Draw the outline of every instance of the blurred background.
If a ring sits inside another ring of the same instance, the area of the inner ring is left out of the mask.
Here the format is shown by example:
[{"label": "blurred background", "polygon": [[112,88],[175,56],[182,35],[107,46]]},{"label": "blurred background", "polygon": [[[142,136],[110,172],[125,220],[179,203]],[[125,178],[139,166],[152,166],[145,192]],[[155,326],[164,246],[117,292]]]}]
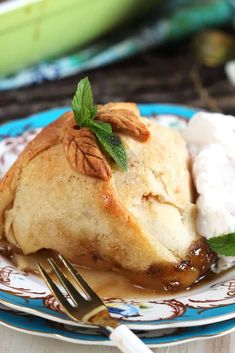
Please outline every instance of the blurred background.
[{"label": "blurred background", "polygon": [[91,81],[96,103],[103,103],[108,101],[167,102],[195,106],[214,111],[221,111],[235,115],[235,0],[58,0],[0,0],[0,122],[23,117],[53,107],[69,105],[79,79],[88,74]]}]

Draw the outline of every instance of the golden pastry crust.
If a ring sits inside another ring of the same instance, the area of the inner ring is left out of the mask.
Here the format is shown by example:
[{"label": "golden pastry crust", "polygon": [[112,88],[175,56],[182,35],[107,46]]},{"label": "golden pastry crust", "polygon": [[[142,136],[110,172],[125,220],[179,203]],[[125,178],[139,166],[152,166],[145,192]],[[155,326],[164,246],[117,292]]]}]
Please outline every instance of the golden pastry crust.
[{"label": "golden pastry crust", "polygon": [[[190,249],[201,240],[195,229],[195,206],[192,202],[191,189],[191,180],[188,168],[188,156],[184,141],[178,133],[157,125],[155,121],[137,117],[150,133],[146,142],[142,143],[123,133],[119,134],[127,152],[128,162],[128,169],[125,173],[109,160],[112,175],[106,178],[97,178],[88,176],[73,166],[64,153],[63,138],[74,123],[72,112],[66,114],[42,131],[28,146],[0,183],[0,215],[1,235],[5,234],[9,241],[22,249],[24,254],[29,254],[43,248],[51,249],[63,254],[76,263],[83,264],[89,259],[90,264],[96,268],[99,264],[113,270],[128,273],[139,282],[151,287],[166,289],[166,282],[178,282],[174,289],[184,288],[191,284],[207,271],[214,260],[208,247],[203,245],[205,255],[200,257],[201,262],[189,260]],[[107,105],[109,110],[122,109],[137,112],[137,106],[129,103],[114,103]],[[180,265],[188,260],[188,266]],[[164,280],[164,272],[168,274]]]},{"label": "golden pastry crust", "polygon": [[136,114],[131,110],[121,108],[119,109],[112,109],[100,108],[97,115],[97,120],[111,124],[114,131],[125,133],[142,142],[146,142],[150,136],[150,132],[146,126]]}]

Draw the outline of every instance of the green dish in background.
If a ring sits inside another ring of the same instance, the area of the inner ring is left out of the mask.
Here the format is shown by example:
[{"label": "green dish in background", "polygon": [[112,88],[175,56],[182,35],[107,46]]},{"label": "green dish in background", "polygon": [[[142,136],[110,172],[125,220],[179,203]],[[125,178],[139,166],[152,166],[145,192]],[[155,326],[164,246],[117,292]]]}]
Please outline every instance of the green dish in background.
[{"label": "green dish in background", "polygon": [[46,59],[52,58],[70,51],[83,45],[108,31],[119,24],[126,19],[141,11],[152,3],[157,1],[125,0],[8,0],[0,4],[0,76],[6,76],[14,73],[21,69]]}]

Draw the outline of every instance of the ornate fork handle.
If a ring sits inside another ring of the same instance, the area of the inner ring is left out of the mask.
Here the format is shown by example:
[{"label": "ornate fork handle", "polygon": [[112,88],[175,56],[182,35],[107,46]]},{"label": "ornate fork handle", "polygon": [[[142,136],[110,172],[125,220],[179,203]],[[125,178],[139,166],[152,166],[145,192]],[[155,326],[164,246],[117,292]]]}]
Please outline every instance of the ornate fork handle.
[{"label": "ornate fork handle", "polygon": [[113,329],[109,337],[110,339],[118,349],[124,353],[152,353],[152,352],[139,338],[139,337],[134,334],[128,327],[124,325],[121,325],[114,329]]}]

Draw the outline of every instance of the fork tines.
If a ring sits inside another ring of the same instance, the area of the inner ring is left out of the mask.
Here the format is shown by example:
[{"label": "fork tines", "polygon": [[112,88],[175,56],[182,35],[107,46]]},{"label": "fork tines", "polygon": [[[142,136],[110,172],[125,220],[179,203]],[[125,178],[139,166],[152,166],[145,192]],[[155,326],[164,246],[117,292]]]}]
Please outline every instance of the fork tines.
[{"label": "fork tines", "polygon": [[[75,320],[84,321],[89,321],[89,317],[90,318],[95,315],[99,312],[104,311],[108,312],[105,305],[101,299],[92,289],[69,261],[62,255],[58,255],[59,264],[51,257],[47,259],[52,269],[56,275],[58,279],[59,284],[61,284],[67,294],[64,294],[62,291],[45,269],[42,264],[38,265],[40,272],[46,283],[49,288],[54,295],[57,300],[61,305],[64,309],[67,314]],[[70,274],[75,282],[78,286],[78,288],[75,287],[68,278],[66,272]],[[62,271],[61,265],[64,265],[66,271],[63,270]]]}]

